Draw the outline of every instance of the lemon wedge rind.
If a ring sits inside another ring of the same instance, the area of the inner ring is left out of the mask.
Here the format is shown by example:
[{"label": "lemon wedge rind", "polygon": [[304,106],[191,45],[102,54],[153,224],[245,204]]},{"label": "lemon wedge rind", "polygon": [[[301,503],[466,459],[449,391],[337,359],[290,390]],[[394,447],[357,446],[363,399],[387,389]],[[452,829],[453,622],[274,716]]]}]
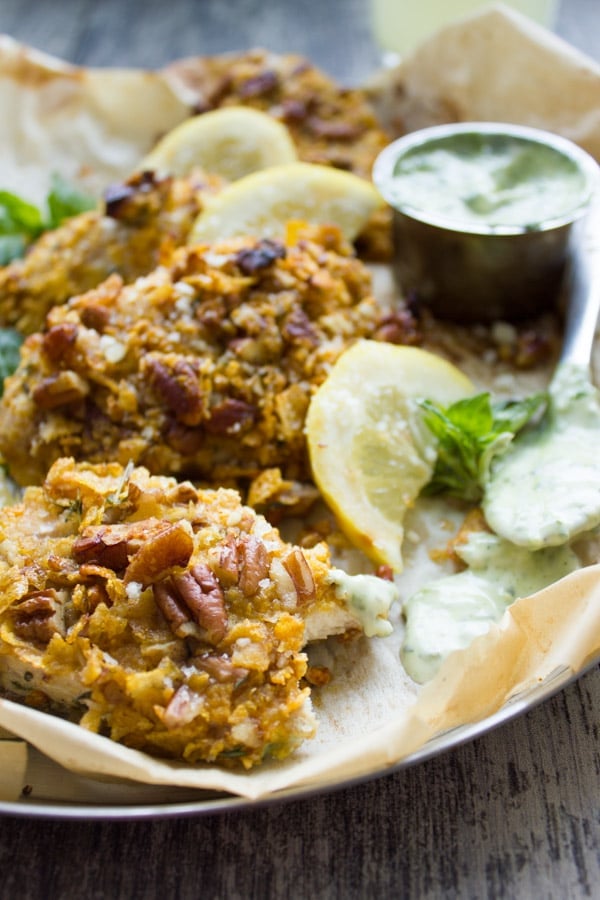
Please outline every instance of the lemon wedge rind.
[{"label": "lemon wedge rind", "polygon": [[299,220],[316,224],[333,224],[339,226],[345,238],[350,241],[358,235],[374,212],[385,204],[380,195],[370,182],[353,174],[326,166],[301,162],[295,162],[276,166],[246,176],[231,184],[209,201],[192,226],[189,243],[209,242],[241,236],[284,238],[287,222]]},{"label": "lemon wedge rind", "polygon": [[474,389],[469,379],[449,362],[425,350],[365,340],[356,343],[340,357],[327,379],[311,400],[306,422],[306,435],[313,476],[322,495],[348,539],[375,563],[389,565],[396,573],[403,569],[402,550],[405,516],[432,475],[436,454],[435,440],[422,421],[417,404],[418,398],[429,398],[445,405],[473,393]]},{"label": "lemon wedge rind", "polygon": [[139,167],[141,171],[150,170],[162,175],[185,176],[196,168],[218,175],[229,181],[237,180],[253,172],[273,166],[295,162],[297,158],[296,148],[287,127],[266,113],[248,107],[232,106],[211,111],[189,118],[166,134],[142,161]]}]

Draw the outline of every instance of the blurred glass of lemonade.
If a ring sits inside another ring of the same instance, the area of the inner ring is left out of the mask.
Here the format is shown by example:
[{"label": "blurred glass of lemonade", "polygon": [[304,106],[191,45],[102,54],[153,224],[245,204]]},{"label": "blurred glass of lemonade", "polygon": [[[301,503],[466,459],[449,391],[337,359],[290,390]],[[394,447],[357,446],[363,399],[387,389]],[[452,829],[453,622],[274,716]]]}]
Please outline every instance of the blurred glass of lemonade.
[{"label": "blurred glass of lemonade", "polygon": [[[408,53],[430,34],[454,20],[490,5],[480,0],[371,0],[372,6],[373,28],[375,39],[384,53],[402,56]],[[505,5],[512,8],[545,26],[551,28],[555,25],[558,5],[558,0],[506,0]]]}]

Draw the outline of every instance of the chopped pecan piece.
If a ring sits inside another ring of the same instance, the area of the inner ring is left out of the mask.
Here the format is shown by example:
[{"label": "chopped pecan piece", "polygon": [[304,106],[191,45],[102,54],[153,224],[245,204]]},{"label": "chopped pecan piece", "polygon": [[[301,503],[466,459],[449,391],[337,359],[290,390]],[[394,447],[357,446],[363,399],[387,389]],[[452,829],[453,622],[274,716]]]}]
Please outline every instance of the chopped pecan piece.
[{"label": "chopped pecan piece", "polygon": [[173,577],[172,581],[179,595],[191,613],[195,622],[206,630],[208,638],[211,643],[218,643],[224,636],[227,626],[227,619],[223,591],[215,575],[206,565],[198,564],[189,571]]},{"label": "chopped pecan piece", "polygon": [[174,634],[179,637],[186,637],[190,632],[189,626],[191,623],[189,612],[182,601],[176,593],[170,579],[154,584],[152,589],[155,602],[165,618]]},{"label": "chopped pecan piece", "polygon": [[128,558],[127,529],[122,526],[113,525],[88,528],[74,540],[72,551],[75,558],[80,564],[92,563],[117,571],[123,570],[127,566]]},{"label": "chopped pecan piece", "polygon": [[149,194],[158,182],[153,172],[144,172],[136,174],[125,183],[109,185],[105,191],[104,198],[106,216],[125,222],[137,222],[141,213],[145,212],[143,205],[138,203],[138,197],[145,194]]},{"label": "chopped pecan piece", "polygon": [[375,335],[375,339],[395,344],[406,345],[419,345],[423,340],[417,319],[413,313],[408,309],[400,309],[382,318]]},{"label": "chopped pecan piece", "polygon": [[225,586],[232,586],[237,584],[239,576],[239,564],[237,543],[233,535],[230,534],[220,545],[218,559],[216,567],[216,573],[221,583]]},{"label": "chopped pecan piece", "polygon": [[189,561],[194,547],[192,535],[183,522],[177,522],[152,532],[144,542],[137,552],[132,556],[124,575],[125,583],[134,581],[146,586],[158,580],[168,570],[176,566],[185,566]]},{"label": "chopped pecan piece", "polygon": [[46,644],[55,633],[62,633],[58,617],[59,605],[59,599],[55,589],[45,589],[31,594],[14,607],[13,612],[15,633],[25,640],[32,640],[37,643]]},{"label": "chopped pecan piece", "polygon": [[246,536],[238,541],[238,556],[240,568],[239,586],[244,596],[253,596],[258,590],[260,581],[268,576],[269,568],[268,554],[264,544],[252,536]]},{"label": "chopped pecan piece", "polygon": [[237,253],[235,260],[242,273],[246,275],[250,275],[262,269],[267,268],[278,259],[283,259],[287,256],[285,247],[281,242],[270,239],[263,239],[257,243],[254,247],[245,248]]},{"label": "chopped pecan piece", "polygon": [[196,360],[190,360],[183,358],[178,359],[172,368],[160,359],[151,356],[146,359],[145,366],[149,373],[150,379],[155,389],[178,420],[184,424],[190,426],[196,425],[201,421],[203,413],[203,400],[198,381],[198,364]]},{"label": "chopped pecan piece", "polygon": [[229,657],[225,655],[211,655],[213,654],[194,658],[193,663],[199,669],[206,672],[216,681],[220,683],[228,683],[233,682],[237,684],[243,681],[248,676],[248,670],[239,666],[235,666]]},{"label": "chopped pecan piece", "polygon": [[184,522],[168,523],[150,519],[138,522],[88,527],[73,543],[73,555],[80,564],[96,564],[117,571],[125,570],[124,579],[126,583],[136,581],[146,586],[160,579],[166,571],[175,566],[185,566],[189,561],[193,548],[193,539]]},{"label": "chopped pecan piece", "polygon": [[40,410],[48,410],[82,400],[89,392],[89,384],[75,372],[70,370],[60,371],[41,380],[32,393],[33,401]]},{"label": "chopped pecan piece", "polygon": [[283,560],[283,565],[293,581],[299,604],[307,602],[315,598],[315,584],[311,569],[302,551],[298,548],[294,548]]},{"label": "chopped pecan piece", "polygon": [[314,345],[318,344],[319,339],[314,327],[305,311],[299,307],[290,313],[283,325],[282,330],[285,336],[293,340],[307,340],[310,344]]},{"label": "chopped pecan piece", "polygon": [[210,416],[205,425],[207,431],[212,434],[225,434],[238,431],[246,425],[250,425],[255,419],[257,415],[257,409],[244,401],[233,398],[227,398],[210,409]]},{"label": "chopped pecan piece", "polygon": [[351,141],[358,139],[365,129],[362,123],[356,123],[340,120],[336,121],[328,120],[315,116],[310,116],[307,121],[308,128],[315,134],[320,137]]},{"label": "chopped pecan piece", "polygon": [[176,636],[184,637],[194,632],[193,623],[203,629],[209,642],[216,644],[221,640],[227,630],[227,619],[223,591],[218,580],[212,571],[206,565],[196,564],[191,570],[175,575],[155,584],[153,588],[155,600]]},{"label": "chopped pecan piece", "polygon": [[75,323],[65,322],[50,328],[45,334],[43,338],[43,349],[47,356],[53,361],[59,361],[64,359],[66,353],[75,342],[77,338],[78,328]]},{"label": "chopped pecan piece", "polygon": [[267,94],[274,90],[279,85],[279,78],[276,71],[267,69],[248,79],[240,85],[239,91],[242,98],[246,99]]}]

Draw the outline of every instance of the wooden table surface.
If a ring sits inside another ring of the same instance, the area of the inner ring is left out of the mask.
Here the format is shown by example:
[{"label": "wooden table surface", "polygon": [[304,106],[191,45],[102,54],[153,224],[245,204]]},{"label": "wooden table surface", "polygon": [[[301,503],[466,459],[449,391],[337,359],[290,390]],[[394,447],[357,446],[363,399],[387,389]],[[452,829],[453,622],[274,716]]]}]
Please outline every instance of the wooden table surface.
[{"label": "wooden table surface", "polygon": [[[0,897],[5,898],[294,898],[575,898],[600,896],[600,816],[599,777],[600,671],[596,668],[565,690],[526,715],[466,745],[414,768],[329,794],[262,807],[198,817],[122,822],[71,822],[8,817],[0,819]],[[367,0],[297,0],[292,4],[259,0],[170,0],[166,3],[155,0],[62,0],[56,3],[27,0],[1,0],[0,31],[79,64],[155,66],[181,56],[259,46],[308,54],[327,71],[349,83],[360,81],[377,64],[378,54],[370,36]],[[600,5],[598,0],[563,0],[557,31],[596,59],[600,58]]]}]

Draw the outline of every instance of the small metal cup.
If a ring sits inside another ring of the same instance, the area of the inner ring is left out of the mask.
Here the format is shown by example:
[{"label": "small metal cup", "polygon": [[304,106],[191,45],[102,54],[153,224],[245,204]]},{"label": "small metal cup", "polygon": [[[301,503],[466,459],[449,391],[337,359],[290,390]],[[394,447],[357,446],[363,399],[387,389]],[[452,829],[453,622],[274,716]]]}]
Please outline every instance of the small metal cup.
[{"label": "small metal cup", "polygon": [[[406,135],[386,147],[375,162],[372,179],[385,200],[392,206],[395,252],[394,264],[396,276],[403,294],[426,304],[437,317],[465,323],[488,322],[499,320],[519,321],[555,307],[560,296],[571,252],[573,224],[584,216],[597,185],[600,171],[594,159],[570,141],[542,130],[497,123],[462,123],[428,128]],[[531,224],[504,226],[454,223],[428,209],[403,208],[395,202],[390,186],[396,164],[408,150],[463,133],[472,133],[491,137],[503,135],[546,144],[573,161],[581,174],[583,187],[568,212]]]}]

